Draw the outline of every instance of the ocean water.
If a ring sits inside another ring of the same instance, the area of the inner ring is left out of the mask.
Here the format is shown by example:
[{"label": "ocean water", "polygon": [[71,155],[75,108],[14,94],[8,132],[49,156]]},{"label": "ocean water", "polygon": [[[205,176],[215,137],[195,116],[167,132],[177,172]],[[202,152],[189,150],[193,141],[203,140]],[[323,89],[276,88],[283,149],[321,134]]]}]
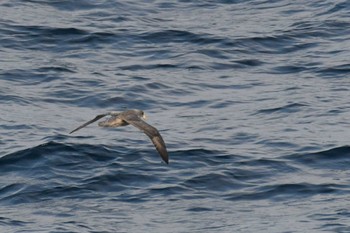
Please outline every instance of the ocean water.
[{"label": "ocean water", "polygon": [[[126,232],[350,232],[350,2],[345,0],[278,1],[270,0],[242,1],[238,0],[200,1],[183,0],[173,1],[111,1],[1,0],[0,6],[0,232],[78,232],[101,233]],[[149,139],[132,126],[110,129],[99,128],[95,123],[71,135],[71,130],[100,113],[140,108],[146,112],[148,122],[159,130],[167,145],[170,158],[169,165],[164,164]]]}]

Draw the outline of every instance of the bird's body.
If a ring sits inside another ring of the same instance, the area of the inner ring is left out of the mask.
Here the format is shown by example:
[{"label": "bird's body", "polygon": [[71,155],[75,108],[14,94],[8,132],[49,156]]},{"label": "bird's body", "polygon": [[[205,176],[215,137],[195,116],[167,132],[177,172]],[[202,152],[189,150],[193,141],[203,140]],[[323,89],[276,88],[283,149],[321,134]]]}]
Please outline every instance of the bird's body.
[{"label": "bird's body", "polygon": [[123,112],[111,112],[103,114],[98,115],[93,119],[87,122],[70,132],[70,134],[98,120],[106,116],[112,116],[104,121],[99,122],[98,125],[101,127],[116,127],[125,126],[130,124],[134,126],[142,131],[149,137],[159,153],[163,160],[168,164],[168,155],[164,141],[157,129],[147,123],[142,119],[146,119],[144,112],[140,110],[127,110]]},{"label": "bird's body", "polygon": [[117,127],[129,125],[130,124],[120,118],[119,115],[119,114],[115,115],[110,115],[112,116],[108,119],[104,121],[99,122],[98,125],[98,126],[103,127]]}]

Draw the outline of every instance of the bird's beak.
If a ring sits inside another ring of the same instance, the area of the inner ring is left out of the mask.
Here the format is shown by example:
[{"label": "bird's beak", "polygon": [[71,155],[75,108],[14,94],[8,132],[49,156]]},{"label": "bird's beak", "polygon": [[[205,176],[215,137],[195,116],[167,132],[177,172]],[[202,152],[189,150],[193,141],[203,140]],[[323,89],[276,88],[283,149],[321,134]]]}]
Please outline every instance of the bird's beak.
[{"label": "bird's beak", "polygon": [[143,114],[142,118],[145,120],[147,119],[146,114]]}]

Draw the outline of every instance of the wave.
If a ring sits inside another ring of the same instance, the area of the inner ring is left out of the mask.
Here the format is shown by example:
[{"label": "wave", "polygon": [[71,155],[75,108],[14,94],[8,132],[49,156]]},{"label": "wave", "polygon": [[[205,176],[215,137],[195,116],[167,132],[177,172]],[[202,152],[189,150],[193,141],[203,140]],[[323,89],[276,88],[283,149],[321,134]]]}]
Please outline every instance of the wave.
[{"label": "wave", "polygon": [[289,200],[303,198],[310,196],[324,194],[336,194],[337,191],[340,195],[340,191],[345,187],[341,185],[329,184],[323,184],[301,183],[284,183],[286,184],[267,185],[263,185],[250,191],[241,191],[235,192],[231,194],[226,195],[225,199],[231,201],[252,200],[269,199],[267,200],[280,201]]},{"label": "wave", "polygon": [[303,154],[295,154],[286,156],[285,158],[290,160],[301,165],[321,169],[330,169],[343,170],[347,170],[350,164],[350,146],[342,146],[338,147],[332,148],[328,150],[323,150],[318,152]]}]

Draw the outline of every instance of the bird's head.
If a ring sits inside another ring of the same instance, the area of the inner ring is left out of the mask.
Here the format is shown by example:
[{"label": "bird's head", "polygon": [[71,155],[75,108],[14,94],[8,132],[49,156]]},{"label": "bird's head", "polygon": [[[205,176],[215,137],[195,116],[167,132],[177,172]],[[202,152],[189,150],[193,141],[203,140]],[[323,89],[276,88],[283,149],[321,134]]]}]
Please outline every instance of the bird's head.
[{"label": "bird's head", "polygon": [[136,110],[136,108],[134,111],[138,117],[140,117],[142,119],[146,120],[146,113],[145,115],[144,111],[140,110]]}]

